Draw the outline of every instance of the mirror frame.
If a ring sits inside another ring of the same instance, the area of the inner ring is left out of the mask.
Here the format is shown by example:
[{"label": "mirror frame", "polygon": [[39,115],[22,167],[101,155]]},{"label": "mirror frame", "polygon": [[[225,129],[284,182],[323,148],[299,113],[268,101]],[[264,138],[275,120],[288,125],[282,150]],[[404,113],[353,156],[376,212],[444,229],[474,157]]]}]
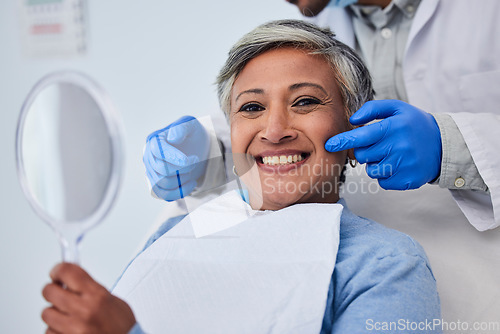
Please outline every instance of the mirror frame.
[{"label": "mirror frame", "polygon": [[[94,81],[86,75],[80,72],[67,70],[49,73],[40,79],[32,88],[22,106],[16,130],[16,168],[21,187],[30,205],[38,215],[54,229],[58,226],[63,226],[69,223],[78,223],[83,233],[101,221],[108,214],[117,198],[122,179],[124,158],[123,157],[122,139],[123,127],[121,120],[104,90]],[[78,220],[68,221],[51,216],[46,211],[38,202],[33,195],[28,184],[25,169],[22,153],[24,126],[27,116],[33,103],[40,93],[49,86],[58,83],[69,83],[80,87],[86,91],[94,100],[100,110],[105,122],[108,132],[111,145],[111,170],[109,182],[102,200],[95,211],[85,218]]]}]

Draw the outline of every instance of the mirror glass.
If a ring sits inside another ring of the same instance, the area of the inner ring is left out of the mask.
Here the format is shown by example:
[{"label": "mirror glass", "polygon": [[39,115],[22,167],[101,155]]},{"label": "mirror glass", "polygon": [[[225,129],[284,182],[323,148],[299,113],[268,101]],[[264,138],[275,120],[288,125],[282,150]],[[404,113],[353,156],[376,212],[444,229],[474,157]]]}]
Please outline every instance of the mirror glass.
[{"label": "mirror glass", "polygon": [[87,229],[100,222],[109,210],[117,193],[121,171],[120,123],[107,97],[97,84],[83,74],[75,72],[57,72],[49,75],[38,82],[28,96],[22,108],[17,131],[17,150],[18,174],[25,194],[34,209],[56,232],[63,247],[63,260],[71,262],[78,262],[77,246]]}]

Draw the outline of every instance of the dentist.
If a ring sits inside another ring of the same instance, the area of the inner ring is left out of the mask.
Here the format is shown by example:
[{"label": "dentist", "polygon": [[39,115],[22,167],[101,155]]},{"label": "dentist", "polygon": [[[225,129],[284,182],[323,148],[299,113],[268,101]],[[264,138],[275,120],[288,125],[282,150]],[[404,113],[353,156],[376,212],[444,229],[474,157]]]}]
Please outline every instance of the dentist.
[{"label": "dentist", "polygon": [[[486,0],[473,4],[466,0],[287,0],[297,6],[306,19],[320,26],[327,26],[337,33],[338,38],[358,51],[364,59],[373,77],[377,101],[368,102],[349,119],[353,125],[360,126],[375,120],[380,121],[332,137],[324,144],[327,150],[333,152],[353,148],[357,161],[365,165],[367,176],[377,180],[382,189],[395,190],[421,189],[416,192],[394,192],[378,191],[374,194],[367,194],[369,203],[357,194],[351,206],[357,213],[381,221],[391,221],[386,214],[387,205],[400,207],[400,213],[389,213],[402,221],[415,220],[411,210],[421,201],[425,201],[425,214],[417,217],[420,221],[466,220],[481,232],[500,226],[500,183],[495,172],[500,160],[497,149],[500,144],[500,113],[498,109],[500,102],[500,24],[497,19],[500,14],[500,1]],[[221,167],[208,164],[206,177],[199,177],[205,170],[191,170],[188,163],[207,155],[199,141],[200,136],[208,137],[203,129],[192,125],[174,133],[168,133],[168,127],[159,133],[158,140],[149,136],[144,154],[144,161],[154,196],[170,201],[181,198],[175,170],[189,170],[180,176],[184,197],[193,190],[204,191],[206,182],[215,183],[214,171]],[[205,164],[197,164],[196,169],[204,168]],[[181,148],[190,148],[183,153]]]}]

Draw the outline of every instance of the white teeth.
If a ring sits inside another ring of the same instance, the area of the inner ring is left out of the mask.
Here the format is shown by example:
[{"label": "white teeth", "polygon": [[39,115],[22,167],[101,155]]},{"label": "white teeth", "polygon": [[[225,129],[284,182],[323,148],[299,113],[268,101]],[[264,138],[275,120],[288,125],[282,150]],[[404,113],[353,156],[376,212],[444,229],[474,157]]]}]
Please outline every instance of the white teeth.
[{"label": "white teeth", "polygon": [[276,156],[272,156],[264,157],[263,156],[262,161],[264,164],[273,166],[276,165],[284,165],[298,162],[299,161],[303,160],[303,159],[302,155],[298,154],[300,155],[292,155],[284,156],[286,155]]}]

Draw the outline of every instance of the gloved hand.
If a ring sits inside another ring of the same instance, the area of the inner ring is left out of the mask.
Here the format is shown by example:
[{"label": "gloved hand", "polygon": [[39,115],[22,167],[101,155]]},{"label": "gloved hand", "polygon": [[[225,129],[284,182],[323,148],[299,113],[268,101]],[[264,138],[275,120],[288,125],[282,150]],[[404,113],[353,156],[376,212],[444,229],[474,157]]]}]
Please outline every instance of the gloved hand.
[{"label": "gloved hand", "polygon": [[329,139],[324,146],[327,151],[334,152],[354,148],[354,154],[358,162],[366,164],[366,172],[372,178],[377,179],[381,187],[385,189],[399,190],[416,189],[428,182],[435,180],[440,174],[442,147],[440,130],[433,116],[401,101],[395,100],[367,101],[349,120],[354,125],[361,125],[376,119],[382,119],[381,121],[351,130],[337,135]]},{"label": "gloved hand", "polygon": [[204,174],[206,167],[206,160],[208,156],[210,144],[208,135],[206,131],[196,118],[189,116],[184,116],[168,126],[149,135],[146,141],[146,145],[143,156],[143,161],[146,168],[146,173],[152,188],[156,196],[167,201],[173,201],[186,196],[190,194],[197,185],[197,179]]}]

